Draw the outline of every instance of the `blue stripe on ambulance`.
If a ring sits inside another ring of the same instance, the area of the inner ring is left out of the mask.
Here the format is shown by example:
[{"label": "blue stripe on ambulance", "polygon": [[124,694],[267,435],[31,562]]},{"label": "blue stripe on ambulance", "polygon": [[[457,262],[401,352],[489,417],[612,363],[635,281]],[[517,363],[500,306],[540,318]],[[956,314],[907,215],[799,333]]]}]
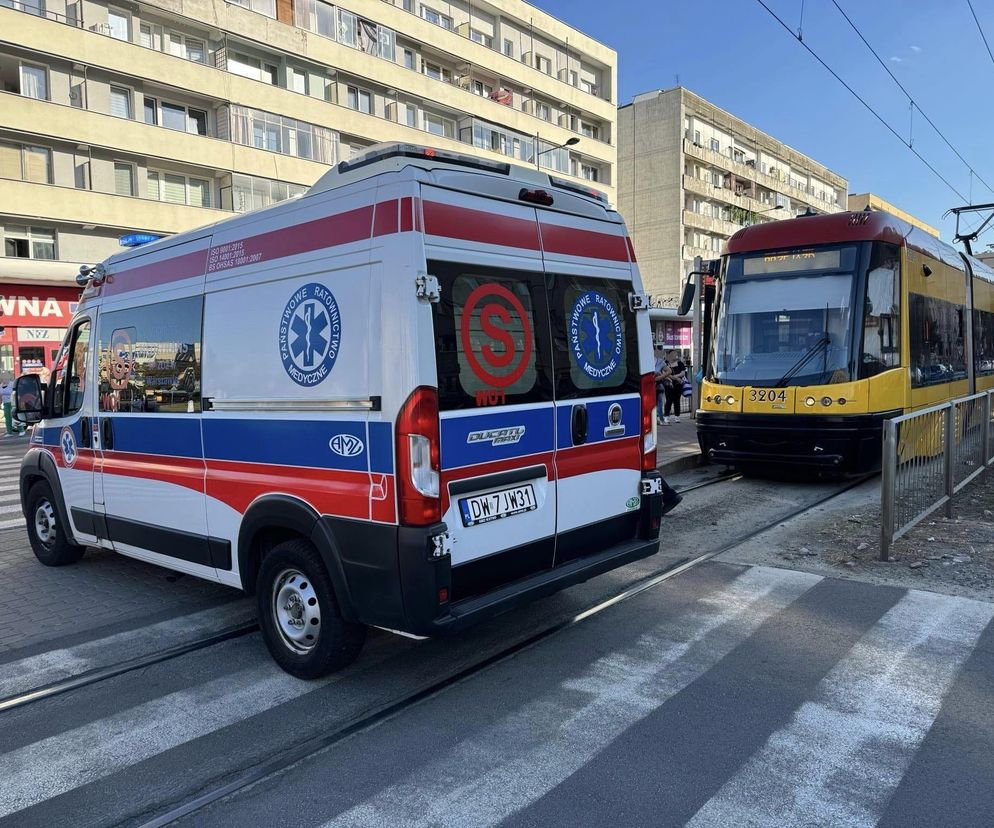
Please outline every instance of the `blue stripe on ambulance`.
[{"label": "blue stripe on ambulance", "polygon": [[[641,404],[638,398],[629,397],[620,399],[590,399],[578,400],[575,404],[585,404],[587,410],[588,432],[584,445],[639,435],[641,424]],[[557,405],[557,448],[572,448],[572,412],[574,404],[568,401],[560,401]],[[623,432],[604,434],[608,424],[608,415],[611,405],[621,404]]]},{"label": "blue stripe on ambulance", "polygon": [[[461,415],[442,415],[440,426],[440,448],[442,469],[450,469],[508,459],[552,451],[554,446],[554,423],[551,405],[543,404],[540,408],[488,410],[479,414]],[[494,432],[493,439],[486,439],[488,432],[524,428],[520,434],[513,432],[503,438]]]}]

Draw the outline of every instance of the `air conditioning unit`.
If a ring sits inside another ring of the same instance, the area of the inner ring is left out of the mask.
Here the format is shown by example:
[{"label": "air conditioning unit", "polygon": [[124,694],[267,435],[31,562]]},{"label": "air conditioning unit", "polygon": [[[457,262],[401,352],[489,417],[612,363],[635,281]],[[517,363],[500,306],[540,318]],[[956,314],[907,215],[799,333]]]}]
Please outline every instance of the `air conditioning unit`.
[{"label": "air conditioning unit", "polygon": [[90,25],[89,30],[107,36],[112,36],[113,30],[110,24],[104,23]]},{"label": "air conditioning unit", "polygon": [[558,125],[563,128],[569,129],[571,128],[570,121],[570,116],[566,113],[560,113],[558,117]]},{"label": "air conditioning unit", "polygon": [[468,90],[471,86],[472,80],[471,76],[467,75],[462,75],[456,77],[456,83],[460,88]]},{"label": "air conditioning unit", "polygon": [[523,52],[521,56],[521,62],[526,64],[530,66],[534,65],[534,51],[529,51],[527,52]]},{"label": "air conditioning unit", "polygon": [[522,111],[526,114],[531,115],[535,115],[535,101],[531,99],[526,99],[522,101]]}]

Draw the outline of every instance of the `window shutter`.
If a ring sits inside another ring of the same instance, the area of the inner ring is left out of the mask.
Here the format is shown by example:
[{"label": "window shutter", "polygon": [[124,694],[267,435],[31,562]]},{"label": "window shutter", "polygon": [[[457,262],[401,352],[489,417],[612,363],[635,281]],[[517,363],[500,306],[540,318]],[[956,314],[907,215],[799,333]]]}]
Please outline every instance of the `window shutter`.
[{"label": "window shutter", "polygon": [[119,117],[130,118],[130,99],[128,91],[120,88],[111,88],[111,115]]},{"label": "window shutter", "polygon": [[207,180],[190,178],[189,181],[189,203],[194,206],[210,207],[210,182]]},{"label": "window shutter", "polygon": [[134,169],[131,164],[123,163],[115,163],[114,168],[115,193],[119,195],[127,195],[129,196],[134,194],[133,181]]},{"label": "window shutter", "polygon": [[186,204],[186,184],[184,176],[180,175],[164,174],[164,200],[174,203],[181,204]]},{"label": "window shutter", "polygon": [[24,147],[24,174],[25,180],[38,183],[50,183],[50,149],[38,147]]},{"label": "window shutter", "polygon": [[159,174],[150,170],[147,174],[147,196],[151,199],[158,200],[161,198],[160,193],[160,185]]},{"label": "window shutter", "polygon": [[15,145],[0,143],[0,178],[11,179],[20,179],[22,176],[21,163],[21,148]]}]

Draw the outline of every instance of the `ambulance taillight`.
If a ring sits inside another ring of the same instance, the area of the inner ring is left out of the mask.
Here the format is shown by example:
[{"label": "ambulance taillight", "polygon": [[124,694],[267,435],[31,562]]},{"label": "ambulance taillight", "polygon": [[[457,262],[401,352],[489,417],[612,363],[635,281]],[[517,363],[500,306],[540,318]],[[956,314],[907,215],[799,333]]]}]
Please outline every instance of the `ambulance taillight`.
[{"label": "ambulance taillight", "polygon": [[423,386],[416,389],[402,406],[397,422],[396,431],[398,496],[401,524],[420,527],[441,521],[438,396],[435,388]]},{"label": "ambulance taillight", "polygon": [[656,401],[655,375],[651,373],[641,375],[641,431],[642,471],[652,471],[656,469],[656,432],[654,420]]}]

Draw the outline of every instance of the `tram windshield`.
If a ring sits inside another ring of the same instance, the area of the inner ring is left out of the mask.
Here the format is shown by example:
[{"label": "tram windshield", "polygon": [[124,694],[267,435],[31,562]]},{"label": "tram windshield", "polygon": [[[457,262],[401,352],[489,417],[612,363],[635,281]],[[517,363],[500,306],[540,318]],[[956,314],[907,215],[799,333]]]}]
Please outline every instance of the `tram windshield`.
[{"label": "tram windshield", "polygon": [[713,365],[716,381],[727,384],[765,386],[830,384],[851,380],[852,310],[858,247],[851,245],[731,256],[728,261],[717,319]]}]

